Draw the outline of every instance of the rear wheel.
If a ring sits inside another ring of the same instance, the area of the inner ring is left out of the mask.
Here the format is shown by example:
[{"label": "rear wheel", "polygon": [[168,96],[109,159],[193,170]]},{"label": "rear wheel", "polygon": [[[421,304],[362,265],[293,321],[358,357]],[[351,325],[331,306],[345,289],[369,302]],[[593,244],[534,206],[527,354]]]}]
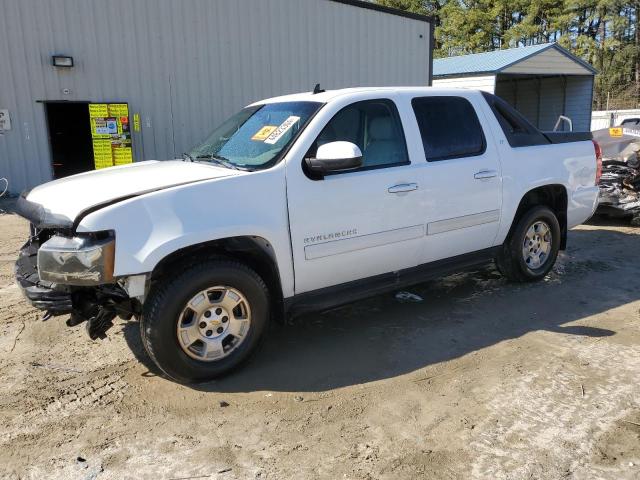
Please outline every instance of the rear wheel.
[{"label": "rear wheel", "polygon": [[260,343],[269,321],[269,296],[264,282],[252,269],[235,260],[216,258],[185,268],[177,277],[160,280],[151,291],[145,303],[140,323],[142,340],[150,356],[162,371],[173,379],[183,383],[194,383],[208,381],[227,373],[246,361]]},{"label": "rear wheel", "polygon": [[525,282],[542,280],[555,264],[561,241],[561,231],[557,216],[546,206],[534,206],[522,216],[500,251],[496,263],[501,273],[512,281]]}]

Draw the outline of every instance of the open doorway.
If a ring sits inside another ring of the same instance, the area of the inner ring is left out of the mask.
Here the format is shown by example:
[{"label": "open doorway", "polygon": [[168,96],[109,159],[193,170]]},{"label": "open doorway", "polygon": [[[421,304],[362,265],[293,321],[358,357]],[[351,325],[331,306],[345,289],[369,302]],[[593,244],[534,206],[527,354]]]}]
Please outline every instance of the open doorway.
[{"label": "open doorway", "polygon": [[52,160],[53,176],[56,179],[94,169],[93,150],[89,114],[89,102],[44,102],[48,129]]}]

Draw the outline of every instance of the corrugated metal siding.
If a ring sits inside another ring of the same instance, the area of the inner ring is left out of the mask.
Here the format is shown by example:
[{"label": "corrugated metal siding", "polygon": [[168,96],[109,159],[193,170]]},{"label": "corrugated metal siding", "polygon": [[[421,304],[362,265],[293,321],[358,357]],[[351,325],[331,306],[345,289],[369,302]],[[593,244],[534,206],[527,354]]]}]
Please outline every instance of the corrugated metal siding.
[{"label": "corrugated metal siding", "polygon": [[554,77],[541,79],[540,88],[541,88],[540,103],[540,110],[538,128],[544,131],[552,131],[559,117],[564,113],[564,104],[565,100],[564,85],[565,79],[560,77]]},{"label": "corrugated metal siding", "polygon": [[515,106],[516,102],[516,85],[512,79],[506,79],[504,76],[500,75],[496,77],[496,83],[495,94],[510,104]]},{"label": "corrugated metal siding", "polygon": [[538,83],[536,79],[525,79],[521,80],[517,80],[514,85],[516,89],[515,93],[516,97],[514,106],[520,112],[536,126],[538,122]]},{"label": "corrugated metal siding", "polygon": [[590,126],[593,76],[583,76],[551,77],[543,78],[512,76],[500,74],[498,78],[495,93],[516,108],[530,121],[542,130],[552,130],[559,116],[563,114],[572,119],[574,131],[590,131]]},{"label": "corrugated metal siding", "polygon": [[484,76],[456,77],[449,78],[433,79],[433,87],[450,88],[456,88],[475,89],[485,91],[489,93],[494,93],[495,87],[495,75],[488,75]]},{"label": "corrugated metal siding", "polygon": [[574,131],[590,131],[593,91],[593,76],[576,76],[574,77],[567,77],[567,91],[565,115],[572,119]]},{"label": "corrugated metal siding", "polygon": [[[136,160],[173,158],[202,139],[217,124],[244,105],[261,98],[309,90],[319,81],[325,88],[382,85],[427,85],[429,76],[429,23],[325,0],[135,0],[0,0],[0,108],[10,109],[13,130],[0,137],[0,177],[7,176],[13,193],[51,179],[51,170],[44,107],[35,100],[71,100],[101,102],[129,102],[131,113],[141,113],[142,132],[133,135]],[[76,67],[69,70],[52,68],[49,61],[53,53],[73,55]],[[63,96],[64,87],[72,92]]]}]

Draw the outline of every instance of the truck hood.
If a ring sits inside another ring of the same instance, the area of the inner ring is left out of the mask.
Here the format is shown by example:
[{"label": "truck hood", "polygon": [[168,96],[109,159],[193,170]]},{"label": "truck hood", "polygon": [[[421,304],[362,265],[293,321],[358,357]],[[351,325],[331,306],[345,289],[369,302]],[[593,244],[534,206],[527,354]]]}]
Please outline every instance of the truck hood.
[{"label": "truck hood", "polygon": [[37,187],[19,198],[16,212],[41,228],[52,227],[72,227],[74,222],[81,213],[108,204],[135,196],[183,184],[241,174],[242,172],[204,163],[194,163],[177,160],[173,161],[156,161],[152,160],[83,173],[50,182]]}]

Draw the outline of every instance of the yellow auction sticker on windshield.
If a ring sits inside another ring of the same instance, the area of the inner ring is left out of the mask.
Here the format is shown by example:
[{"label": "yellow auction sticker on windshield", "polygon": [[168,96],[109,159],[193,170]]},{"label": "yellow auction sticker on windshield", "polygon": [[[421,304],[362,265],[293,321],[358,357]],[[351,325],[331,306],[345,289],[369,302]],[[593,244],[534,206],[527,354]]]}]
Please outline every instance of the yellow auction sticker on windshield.
[{"label": "yellow auction sticker on windshield", "polygon": [[619,127],[611,127],[613,128],[609,128],[609,133],[611,137],[622,137],[623,135],[623,129]]},{"label": "yellow auction sticker on windshield", "polygon": [[256,141],[265,141],[269,136],[277,127],[278,126],[272,126],[268,125],[263,127],[258,131],[258,132],[251,137],[251,140]]},{"label": "yellow auction sticker on windshield", "polygon": [[264,143],[269,144],[273,144],[277,143],[280,138],[286,134],[301,118],[297,116],[290,116],[268,136]]}]

